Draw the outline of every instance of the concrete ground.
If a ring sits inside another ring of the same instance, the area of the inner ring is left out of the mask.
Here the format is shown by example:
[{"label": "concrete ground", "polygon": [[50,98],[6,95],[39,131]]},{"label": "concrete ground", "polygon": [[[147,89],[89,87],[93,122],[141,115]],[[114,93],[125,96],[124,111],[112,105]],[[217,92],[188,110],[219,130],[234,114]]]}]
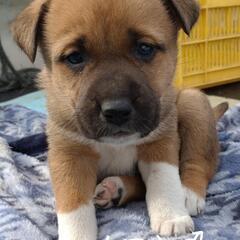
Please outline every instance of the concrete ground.
[{"label": "concrete ground", "polygon": [[225,101],[229,102],[230,107],[240,103],[240,82],[236,82],[236,83],[229,84],[212,88],[208,89],[205,89],[204,92],[209,95],[209,99],[210,99],[212,105],[215,106],[219,103]]},{"label": "concrete ground", "polygon": [[210,96],[208,95],[211,105],[214,107],[221,103],[226,102],[230,103],[229,104],[229,107],[232,107],[240,103],[240,101],[235,99],[222,97],[216,96]]},{"label": "concrete ground", "polygon": [[221,97],[231,98],[240,100],[240,79],[239,81],[234,83],[228,84],[222,86],[218,86],[213,88],[210,88],[205,90],[206,94],[211,95],[215,95]]}]

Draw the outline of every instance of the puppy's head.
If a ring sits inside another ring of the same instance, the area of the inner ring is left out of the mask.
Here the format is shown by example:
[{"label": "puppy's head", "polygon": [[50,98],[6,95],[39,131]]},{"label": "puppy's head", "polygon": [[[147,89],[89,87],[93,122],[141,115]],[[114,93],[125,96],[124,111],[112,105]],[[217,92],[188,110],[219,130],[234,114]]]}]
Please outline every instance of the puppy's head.
[{"label": "puppy's head", "polygon": [[156,128],[163,117],[161,113],[161,99],[171,84],[175,71],[177,55],[177,32],[182,27],[188,34],[198,17],[198,6],[194,0],[107,0],[35,0],[18,16],[12,27],[15,40],[33,62],[39,45],[40,46],[46,65],[45,75],[41,81],[47,92],[50,118],[57,124],[63,128],[83,134],[87,138],[98,140],[109,138],[119,138],[135,134],[143,138]]}]

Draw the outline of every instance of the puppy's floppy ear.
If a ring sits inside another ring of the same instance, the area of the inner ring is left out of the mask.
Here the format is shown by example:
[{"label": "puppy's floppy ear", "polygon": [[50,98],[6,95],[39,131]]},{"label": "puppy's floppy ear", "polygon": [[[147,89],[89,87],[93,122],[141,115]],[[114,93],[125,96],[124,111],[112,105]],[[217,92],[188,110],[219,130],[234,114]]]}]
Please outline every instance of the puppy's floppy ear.
[{"label": "puppy's floppy ear", "polygon": [[38,44],[38,42],[41,32],[41,27],[43,19],[43,17],[46,11],[46,6],[48,2],[48,0],[34,0],[31,4],[20,13],[12,23],[11,26],[11,30],[13,34],[13,36],[15,40],[19,46],[26,54],[33,63],[35,61]]},{"label": "puppy's floppy ear", "polygon": [[200,9],[199,5],[196,0],[162,0],[168,11],[171,16],[172,20],[180,27],[184,30],[185,33],[189,35],[192,28],[198,19],[199,15]]}]

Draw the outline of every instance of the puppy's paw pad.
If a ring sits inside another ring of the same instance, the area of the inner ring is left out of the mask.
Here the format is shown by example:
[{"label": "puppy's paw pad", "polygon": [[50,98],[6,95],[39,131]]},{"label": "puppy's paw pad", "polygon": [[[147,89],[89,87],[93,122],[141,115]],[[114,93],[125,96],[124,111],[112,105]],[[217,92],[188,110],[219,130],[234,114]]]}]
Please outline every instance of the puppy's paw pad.
[{"label": "puppy's paw pad", "polygon": [[95,190],[94,198],[94,202],[97,207],[105,209],[109,208],[113,206],[118,206],[120,203],[123,197],[124,190],[124,186],[122,180],[118,177],[109,177],[105,179],[99,184],[98,184]]},{"label": "puppy's paw pad", "polygon": [[162,222],[158,225],[156,224],[152,225],[153,230],[158,233],[162,236],[164,237],[177,236],[186,235],[184,234],[190,233],[194,231],[194,224],[190,216],[180,216],[182,217],[177,217],[170,220],[167,220]]},{"label": "puppy's paw pad", "polygon": [[204,213],[203,212],[205,208],[205,199],[201,197],[194,192],[190,189],[186,187],[184,187],[185,197],[186,197],[185,202],[186,207],[188,211],[191,216],[196,216],[202,213]]}]

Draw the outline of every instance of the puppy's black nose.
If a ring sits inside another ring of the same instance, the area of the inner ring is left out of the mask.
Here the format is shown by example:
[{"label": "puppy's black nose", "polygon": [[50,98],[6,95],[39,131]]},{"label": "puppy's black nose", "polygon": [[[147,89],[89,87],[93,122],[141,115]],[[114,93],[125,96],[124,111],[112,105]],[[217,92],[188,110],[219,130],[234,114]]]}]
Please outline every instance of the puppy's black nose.
[{"label": "puppy's black nose", "polygon": [[102,107],[102,113],[104,117],[107,122],[115,125],[120,126],[129,121],[132,111],[132,106],[130,102],[126,99],[121,99],[119,100],[114,100],[104,101],[101,107]]}]

